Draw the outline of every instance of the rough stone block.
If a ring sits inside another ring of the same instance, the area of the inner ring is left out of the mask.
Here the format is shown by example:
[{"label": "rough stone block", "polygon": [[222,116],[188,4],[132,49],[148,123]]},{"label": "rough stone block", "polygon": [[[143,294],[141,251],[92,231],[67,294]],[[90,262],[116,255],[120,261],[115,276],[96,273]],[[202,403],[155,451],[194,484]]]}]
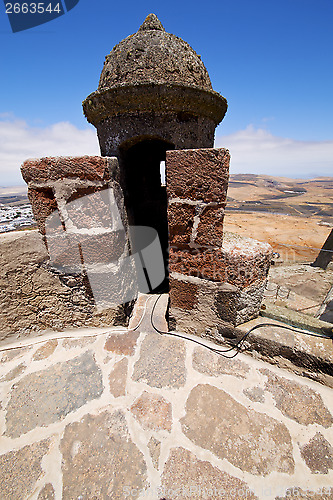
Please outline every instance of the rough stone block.
[{"label": "rough stone block", "polygon": [[223,229],[224,209],[220,204],[217,206],[207,206],[203,208],[201,212],[198,216],[198,225],[195,232],[194,240],[193,242],[197,245],[204,246],[221,247],[223,240]]},{"label": "rough stone block", "polygon": [[66,232],[64,232],[55,236],[48,236],[46,242],[48,251],[50,258],[50,262],[52,266],[58,269],[67,270],[77,271],[81,269],[81,256],[77,240],[68,237]]},{"label": "rough stone block", "polygon": [[178,331],[182,331],[201,336],[206,334],[210,334],[218,339],[221,338],[220,331],[227,327],[233,327],[236,321],[235,311],[237,308],[237,300],[239,296],[239,291],[237,287],[226,283],[215,283],[210,281],[188,276],[181,275],[177,273],[172,273],[170,277],[170,306],[169,311],[170,323],[170,327]]},{"label": "rough stone block", "polygon": [[98,229],[103,228],[110,229],[115,226],[115,229],[122,229],[122,222],[120,218],[117,205],[114,205],[110,199],[110,191],[107,186],[101,187],[79,188],[71,197],[65,207],[61,209],[62,215],[67,221],[66,225],[69,227],[73,226],[79,229]]},{"label": "rough stone block", "polygon": [[169,271],[217,282],[226,282],[237,286],[242,289],[251,285],[256,282],[265,280],[269,270],[272,250],[270,245],[229,233],[225,233],[222,249],[206,249],[202,251],[199,249],[181,249],[170,247]]},{"label": "rough stone block", "polygon": [[124,252],[126,248],[126,236],[125,231],[117,231],[113,232],[107,232],[103,234],[89,235],[76,235],[76,238],[79,242],[81,246],[83,258],[85,264],[96,264],[98,263],[107,264],[118,260]]},{"label": "rough stone block", "polygon": [[114,178],[117,168],[117,162],[116,158],[112,158],[97,156],[85,156],[75,157],[70,156],[66,157],[45,157],[38,159],[30,159],[25,161],[21,168],[23,178],[27,183],[32,182],[46,182],[69,178],[76,178],[95,181],[108,180],[111,178],[110,172]]},{"label": "rough stone block", "polygon": [[174,245],[179,248],[187,248],[191,241],[192,231],[196,209],[194,205],[183,203],[173,203],[168,205],[168,214],[169,236],[169,244]]},{"label": "rough stone block", "polygon": [[225,336],[229,336],[228,332],[241,323],[248,321],[258,316],[264,291],[265,283],[259,282],[243,289],[229,283],[221,283],[175,273],[170,274],[170,302],[169,315],[171,328],[201,336],[206,334],[219,341]]},{"label": "rough stone block", "polygon": [[192,310],[198,301],[197,295],[198,293],[198,286],[194,283],[176,279],[170,276],[170,299],[172,307],[176,307],[182,309],[188,310],[188,311]]},{"label": "rough stone block", "polygon": [[29,188],[28,193],[29,200],[32,206],[33,213],[38,225],[38,228],[41,234],[45,234],[45,220],[50,214],[56,210],[57,205],[52,189],[46,189],[40,190]]},{"label": "rough stone block", "polygon": [[166,170],[168,199],[176,198],[189,199],[197,201],[226,203],[229,169],[230,154],[227,149],[206,148],[208,149],[175,150],[166,152]]}]

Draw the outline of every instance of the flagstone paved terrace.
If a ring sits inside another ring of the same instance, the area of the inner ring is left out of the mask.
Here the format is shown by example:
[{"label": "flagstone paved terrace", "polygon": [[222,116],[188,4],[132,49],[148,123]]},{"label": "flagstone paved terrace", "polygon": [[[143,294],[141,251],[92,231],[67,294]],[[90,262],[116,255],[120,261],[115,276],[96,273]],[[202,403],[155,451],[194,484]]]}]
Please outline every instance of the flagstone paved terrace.
[{"label": "flagstone paved terrace", "polygon": [[283,500],[300,498],[322,500],[333,499],[333,402],[331,389],[242,354],[233,359],[226,359],[190,341],[149,331],[143,322],[135,332],[118,327],[65,332],[25,341],[25,346],[0,353],[0,500],[47,499],[65,499],[88,500],[137,498],[162,500],[207,499],[242,499]]}]

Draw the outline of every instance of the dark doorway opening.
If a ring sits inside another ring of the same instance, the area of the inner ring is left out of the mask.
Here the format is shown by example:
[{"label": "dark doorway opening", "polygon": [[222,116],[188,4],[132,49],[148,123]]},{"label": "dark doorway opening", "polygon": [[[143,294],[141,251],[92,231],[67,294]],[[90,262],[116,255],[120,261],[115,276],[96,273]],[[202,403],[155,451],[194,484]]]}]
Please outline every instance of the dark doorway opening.
[{"label": "dark doorway opening", "polygon": [[168,260],[169,251],[168,246],[167,198],[166,191],[166,186],[162,183],[161,170],[161,162],[165,162],[167,150],[174,149],[174,145],[163,140],[152,138],[145,138],[132,145],[123,145],[121,149],[121,155],[122,177],[126,207],[130,225],[139,226],[148,226],[154,228],[158,233],[162,249],[165,271],[165,278],[162,284],[150,291],[156,293],[168,293],[169,289]]}]

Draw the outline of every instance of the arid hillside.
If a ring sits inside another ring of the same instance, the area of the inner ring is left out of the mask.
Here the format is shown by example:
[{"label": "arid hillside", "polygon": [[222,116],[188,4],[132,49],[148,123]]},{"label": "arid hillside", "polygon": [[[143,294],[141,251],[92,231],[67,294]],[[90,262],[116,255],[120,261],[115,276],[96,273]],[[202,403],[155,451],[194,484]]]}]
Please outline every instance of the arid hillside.
[{"label": "arid hillside", "polygon": [[276,252],[280,254],[283,261],[287,262],[304,261],[312,261],[325,241],[333,226],[333,178],[321,178],[309,180],[296,180],[284,178],[246,174],[230,176],[228,199],[225,221],[225,230],[248,236],[271,244]]}]

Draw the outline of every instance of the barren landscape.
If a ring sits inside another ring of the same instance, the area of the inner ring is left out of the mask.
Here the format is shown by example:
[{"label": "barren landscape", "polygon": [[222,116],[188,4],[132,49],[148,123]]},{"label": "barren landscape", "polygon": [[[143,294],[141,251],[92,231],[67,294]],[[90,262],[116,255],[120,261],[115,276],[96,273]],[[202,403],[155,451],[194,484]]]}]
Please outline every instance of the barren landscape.
[{"label": "barren landscape", "polygon": [[248,236],[271,244],[275,252],[279,253],[283,262],[309,262],[313,261],[333,227],[333,178],[321,178],[308,180],[273,177],[248,174],[230,176],[228,195],[228,202],[225,219],[225,230]]}]

